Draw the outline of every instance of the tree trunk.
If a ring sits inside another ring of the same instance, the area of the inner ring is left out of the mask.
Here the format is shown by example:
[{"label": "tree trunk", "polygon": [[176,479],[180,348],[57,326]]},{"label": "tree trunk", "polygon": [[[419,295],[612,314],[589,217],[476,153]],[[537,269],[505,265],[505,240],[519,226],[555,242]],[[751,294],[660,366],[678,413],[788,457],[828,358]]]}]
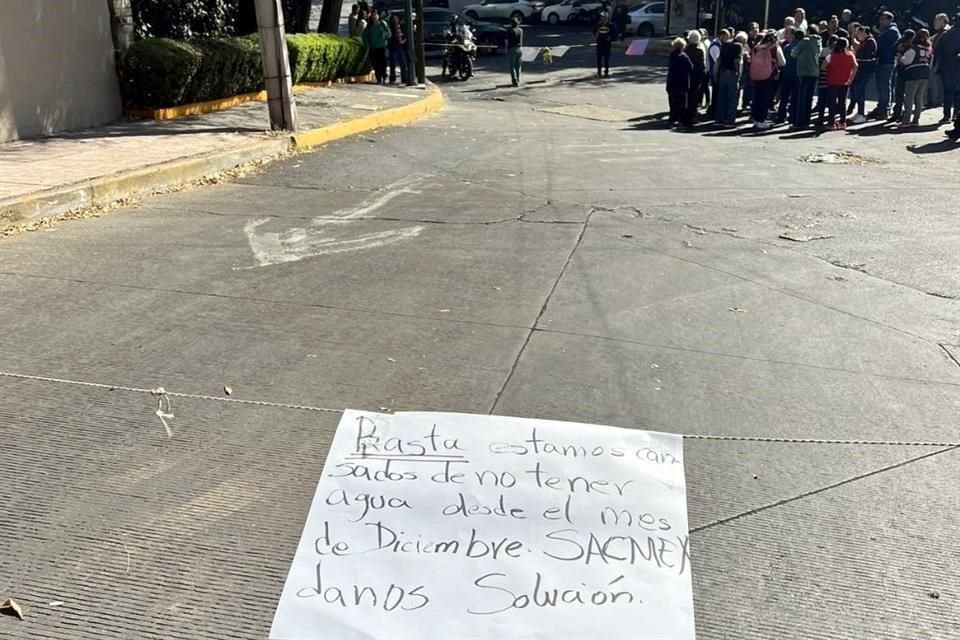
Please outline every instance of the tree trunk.
[{"label": "tree trunk", "polygon": [[336,34],[339,29],[340,17],[342,10],[342,0],[324,0],[322,5],[320,21],[318,27],[318,32]]},{"label": "tree trunk", "polygon": [[308,31],[309,25],[310,15],[312,7],[312,0],[284,0],[283,4],[285,28],[287,33],[304,33]]}]

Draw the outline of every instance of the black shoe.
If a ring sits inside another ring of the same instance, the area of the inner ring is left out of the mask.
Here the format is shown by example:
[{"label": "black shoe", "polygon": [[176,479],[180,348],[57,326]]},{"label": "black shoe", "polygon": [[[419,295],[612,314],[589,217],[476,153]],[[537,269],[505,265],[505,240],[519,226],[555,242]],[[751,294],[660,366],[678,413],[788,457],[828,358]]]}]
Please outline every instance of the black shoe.
[{"label": "black shoe", "polygon": [[960,126],[955,126],[955,128],[945,132],[946,136],[953,140],[956,140],[960,139]]}]

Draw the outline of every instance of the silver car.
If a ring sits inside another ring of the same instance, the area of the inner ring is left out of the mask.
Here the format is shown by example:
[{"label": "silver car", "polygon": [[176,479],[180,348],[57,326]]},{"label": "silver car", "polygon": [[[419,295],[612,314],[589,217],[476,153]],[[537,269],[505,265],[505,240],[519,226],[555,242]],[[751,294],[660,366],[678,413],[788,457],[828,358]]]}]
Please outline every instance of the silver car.
[{"label": "silver car", "polygon": [[518,19],[521,23],[534,21],[539,18],[540,12],[545,6],[545,2],[526,0],[483,0],[481,3],[466,5],[461,13],[474,20],[509,20],[514,18]]},{"label": "silver car", "polygon": [[648,38],[665,33],[666,25],[665,2],[649,2],[633,10],[629,13],[630,21],[626,29],[628,34],[635,34],[640,37]]}]

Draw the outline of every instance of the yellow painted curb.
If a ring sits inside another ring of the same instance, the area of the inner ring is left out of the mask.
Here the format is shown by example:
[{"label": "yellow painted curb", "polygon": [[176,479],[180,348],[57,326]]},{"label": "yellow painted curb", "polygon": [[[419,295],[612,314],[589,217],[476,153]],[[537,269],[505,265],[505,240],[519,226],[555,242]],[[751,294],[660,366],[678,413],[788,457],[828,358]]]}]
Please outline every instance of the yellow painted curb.
[{"label": "yellow painted curb", "polygon": [[[228,109],[243,103],[254,101],[265,101],[267,97],[266,91],[252,92],[226,98],[159,109],[129,109],[127,113],[130,117],[139,119],[170,120]],[[355,84],[373,81],[373,73],[361,76],[350,76],[330,81],[317,83],[299,83],[293,87],[294,93],[300,93],[307,90],[317,88],[327,88],[337,84]]]},{"label": "yellow painted curb", "polygon": [[438,88],[431,86],[426,97],[408,105],[388,109],[372,114],[315,129],[293,134],[291,140],[296,150],[307,149],[363,132],[386,127],[407,124],[425,115],[439,111],[444,103],[443,94]]}]

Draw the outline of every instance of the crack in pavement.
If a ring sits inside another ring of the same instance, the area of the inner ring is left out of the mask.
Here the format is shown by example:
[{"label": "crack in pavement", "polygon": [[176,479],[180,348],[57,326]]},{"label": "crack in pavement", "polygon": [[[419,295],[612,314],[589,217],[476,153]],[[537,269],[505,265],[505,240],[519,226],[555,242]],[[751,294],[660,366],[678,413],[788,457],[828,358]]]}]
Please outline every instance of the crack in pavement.
[{"label": "crack in pavement", "polygon": [[836,482],[761,506],[754,508],[689,529],[689,533],[693,534],[782,506],[810,496],[818,495],[843,486],[871,477],[904,467],[915,462],[960,449],[960,446],[953,446],[922,454],[893,464],[882,467]]}]

